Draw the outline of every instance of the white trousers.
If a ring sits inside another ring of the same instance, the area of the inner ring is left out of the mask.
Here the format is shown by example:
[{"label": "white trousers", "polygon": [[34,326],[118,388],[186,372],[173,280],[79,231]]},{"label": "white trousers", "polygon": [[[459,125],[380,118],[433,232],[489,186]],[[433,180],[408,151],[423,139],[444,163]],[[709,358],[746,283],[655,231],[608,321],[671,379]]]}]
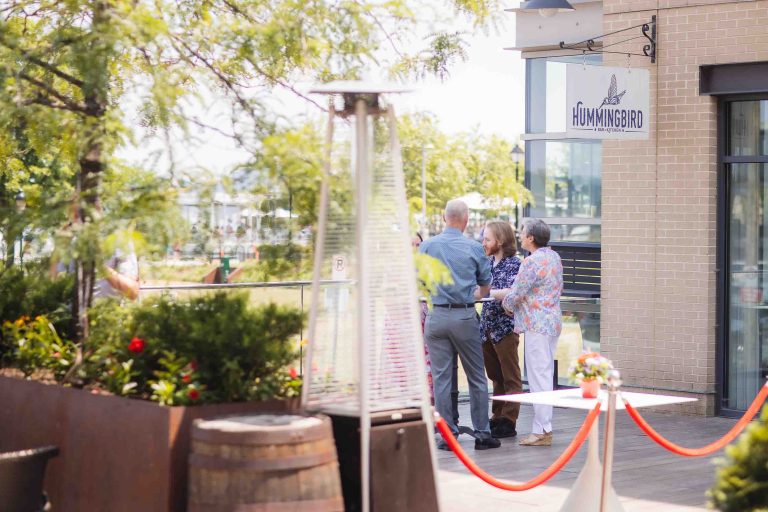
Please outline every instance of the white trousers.
[{"label": "white trousers", "polygon": [[[524,351],[526,375],[531,392],[553,391],[553,384],[554,362],[558,336],[550,336],[530,331],[524,333]],[[553,407],[545,405],[533,405],[534,413],[532,432],[536,434],[541,434],[552,431],[552,425]]]}]

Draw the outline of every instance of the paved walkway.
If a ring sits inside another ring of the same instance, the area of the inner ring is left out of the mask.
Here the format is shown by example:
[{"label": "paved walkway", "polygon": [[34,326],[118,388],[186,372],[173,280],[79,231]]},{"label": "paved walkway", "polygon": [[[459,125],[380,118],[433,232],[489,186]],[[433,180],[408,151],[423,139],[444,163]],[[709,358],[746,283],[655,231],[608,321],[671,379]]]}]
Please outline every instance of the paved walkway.
[{"label": "paved walkway", "polygon": [[[715,467],[712,461],[723,455],[723,450],[709,457],[689,458],[676,455],[657,445],[642,432],[624,411],[617,413],[617,442],[615,448],[613,483],[626,512],[682,512],[706,510],[706,490],[714,483]],[[438,451],[439,482],[442,510],[447,512],[558,511],[580,471],[586,456],[586,443],[565,467],[544,485],[525,492],[513,492],[496,489],[470,474],[451,452]],[[554,441],[552,447],[522,447],[517,444],[516,438],[503,439],[501,449],[474,452],[472,438],[463,434],[459,439],[462,446],[483,469],[495,477],[519,483],[533,478],[552,463],[567,447],[585,418],[586,411],[556,408],[554,418]],[[729,430],[736,421],[732,419],[666,415],[645,409],[640,412],[656,430],[672,441],[687,447],[701,447],[717,439]],[[517,430],[522,434],[530,431],[532,407],[523,404]],[[469,423],[469,404],[460,404],[461,425]],[[602,439],[603,414],[600,418]]]}]

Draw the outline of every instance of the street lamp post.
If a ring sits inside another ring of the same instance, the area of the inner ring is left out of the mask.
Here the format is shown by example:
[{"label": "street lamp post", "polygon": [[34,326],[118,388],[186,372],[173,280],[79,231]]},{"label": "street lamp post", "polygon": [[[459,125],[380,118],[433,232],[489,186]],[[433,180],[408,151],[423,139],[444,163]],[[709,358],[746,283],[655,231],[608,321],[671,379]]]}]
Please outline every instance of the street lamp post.
[{"label": "street lamp post", "polygon": [[[510,152],[510,155],[515,163],[515,179],[517,184],[520,185],[519,176],[519,166],[520,162],[524,157],[524,150],[516,143]],[[519,231],[520,216],[519,213],[520,194],[519,193],[517,199],[515,202],[515,229]]]},{"label": "street lamp post", "polygon": [[[21,189],[15,197],[15,201],[17,212],[20,214],[25,210],[26,206],[26,198],[24,193]],[[24,230],[23,225],[20,230],[19,241],[19,265],[23,264],[23,250]]]},{"label": "street lamp post", "polygon": [[422,191],[422,218],[424,223],[426,223],[426,146],[422,146],[422,167],[421,171]]}]

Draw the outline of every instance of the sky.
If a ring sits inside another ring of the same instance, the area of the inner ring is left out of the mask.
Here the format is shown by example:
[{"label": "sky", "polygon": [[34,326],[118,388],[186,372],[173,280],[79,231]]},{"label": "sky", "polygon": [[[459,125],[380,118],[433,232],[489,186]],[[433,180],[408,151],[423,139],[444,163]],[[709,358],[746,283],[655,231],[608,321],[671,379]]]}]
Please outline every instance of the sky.
[{"label": "sky", "polygon": [[513,23],[509,19],[510,30],[500,35],[477,36],[472,38],[467,61],[456,65],[452,68],[450,78],[443,83],[435,78],[417,85],[417,91],[395,101],[399,113],[427,110],[436,114],[442,129],[450,134],[476,130],[484,134],[497,134],[515,140],[524,130],[524,62],[520,57],[520,53],[502,49],[514,45]]},{"label": "sky", "polygon": [[[524,130],[524,62],[518,53],[503,48],[514,46],[514,16],[505,13],[500,27],[488,34],[466,35],[465,39],[469,44],[467,61],[454,63],[450,70],[450,76],[444,81],[432,78],[414,84],[414,91],[391,99],[398,114],[428,111],[434,113],[441,129],[446,133],[477,132],[485,135],[496,134],[510,140],[517,140]],[[173,159],[176,170],[205,169],[217,175],[225,174],[234,166],[242,162],[246,156],[231,140],[210,132],[174,144]],[[147,165],[148,161],[157,168],[168,168],[168,160],[165,141],[157,140],[155,144],[144,141],[141,148],[126,149],[125,155],[129,160]],[[277,107],[291,116],[318,115],[317,108],[289,93],[276,94]],[[313,84],[298,84],[297,89],[307,92]],[[222,109],[222,128],[230,132],[229,124],[223,121],[226,115]],[[154,160],[149,155],[154,153],[161,156]]]}]

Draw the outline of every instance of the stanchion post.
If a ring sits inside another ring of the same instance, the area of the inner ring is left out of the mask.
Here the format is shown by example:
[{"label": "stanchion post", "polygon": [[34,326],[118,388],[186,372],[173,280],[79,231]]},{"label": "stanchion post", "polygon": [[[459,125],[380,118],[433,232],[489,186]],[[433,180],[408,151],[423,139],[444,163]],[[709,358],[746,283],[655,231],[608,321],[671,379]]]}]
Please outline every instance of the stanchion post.
[{"label": "stanchion post", "polygon": [[617,395],[621,384],[620,373],[616,370],[611,370],[607,378],[608,396],[608,401],[605,422],[605,432],[603,456],[603,471],[601,485],[600,512],[607,512],[608,508],[609,491],[611,488],[611,481],[614,441],[615,427],[616,405]]}]

